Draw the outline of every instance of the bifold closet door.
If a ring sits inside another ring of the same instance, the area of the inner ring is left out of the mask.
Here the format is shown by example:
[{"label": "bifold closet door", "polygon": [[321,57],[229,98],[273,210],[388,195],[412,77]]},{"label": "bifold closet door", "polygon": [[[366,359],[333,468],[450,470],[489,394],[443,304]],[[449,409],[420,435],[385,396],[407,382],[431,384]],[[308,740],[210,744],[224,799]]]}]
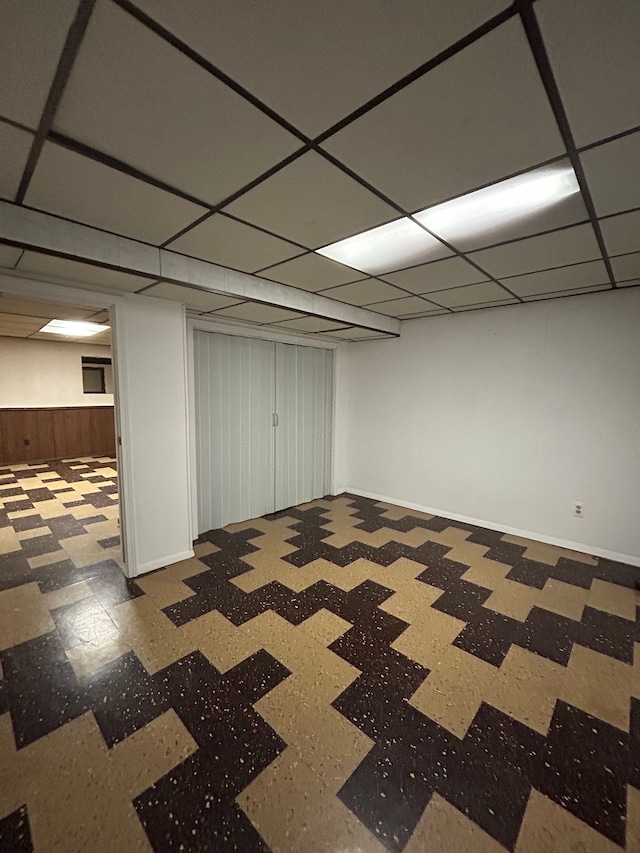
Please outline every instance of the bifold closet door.
[{"label": "bifold closet door", "polygon": [[330,486],[330,464],[332,421],[333,355],[330,350],[276,343],[276,410],[278,421],[275,444],[275,510],[281,510],[326,495]]},{"label": "bifold closet door", "polygon": [[198,505],[198,532],[222,527],[227,524],[261,516],[274,510],[274,435],[273,420],[275,392],[275,343],[243,337],[196,331],[194,338]]}]

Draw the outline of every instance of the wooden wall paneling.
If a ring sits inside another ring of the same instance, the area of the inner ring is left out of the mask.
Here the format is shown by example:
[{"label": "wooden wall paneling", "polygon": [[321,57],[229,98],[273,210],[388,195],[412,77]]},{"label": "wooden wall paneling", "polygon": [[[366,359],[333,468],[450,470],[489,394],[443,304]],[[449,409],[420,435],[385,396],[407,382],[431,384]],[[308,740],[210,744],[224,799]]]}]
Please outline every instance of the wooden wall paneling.
[{"label": "wooden wall paneling", "polygon": [[115,452],[115,424],[113,407],[71,407],[56,409],[0,409],[0,464],[9,464],[39,460],[67,458]]},{"label": "wooden wall paneling", "polygon": [[78,455],[77,450],[81,445],[81,424],[75,409],[58,409],[53,411],[55,446],[55,458],[69,458],[73,456]]},{"label": "wooden wall paneling", "polygon": [[115,453],[115,428],[114,409],[110,407],[101,407],[92,410],[92,453]]}]

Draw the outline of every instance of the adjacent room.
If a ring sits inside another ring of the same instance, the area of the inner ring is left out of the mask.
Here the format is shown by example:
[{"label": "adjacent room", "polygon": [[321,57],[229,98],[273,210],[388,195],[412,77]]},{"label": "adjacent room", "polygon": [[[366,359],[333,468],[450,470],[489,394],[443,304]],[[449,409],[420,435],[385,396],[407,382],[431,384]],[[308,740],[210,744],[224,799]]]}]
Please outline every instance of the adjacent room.
[{"label": "adjacent room", "polygon": [[19,559],[6,558],[0,579],[2,589],[39,579],[54,589],[70,573],[75,580],[82,569],[88,579],[92,572],[112,575],[119,580],[123,565],[119,526],[113,367],[107,311],[89,307],[38,300],[1,293],[0,306],[0,464],[5,520],[1,554],[21,553]]},{"label": "adjacent room", "polygon": [[543,853],[640,851],[640,5],[634,0],[435,0],[253,3],[246,0],[7,0],[0,37],[0,853],[223,851],[290,853]]}]

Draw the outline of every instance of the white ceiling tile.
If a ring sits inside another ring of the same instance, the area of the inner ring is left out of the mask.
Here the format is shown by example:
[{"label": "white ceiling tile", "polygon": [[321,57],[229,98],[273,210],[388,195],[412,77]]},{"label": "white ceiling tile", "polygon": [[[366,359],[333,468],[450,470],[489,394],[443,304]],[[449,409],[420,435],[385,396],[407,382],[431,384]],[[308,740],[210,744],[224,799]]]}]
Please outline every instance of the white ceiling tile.
[{"label": "white ceiling tile", "polygon": [[0,245],[0,267],[11,269],[15,267],[22,253],[22,250],[6,245]]},{"label": "white ceiling tile", "polygon": [[462,194],[563,153],[564,147],[519,19],[514,18],[446,61],[329,139],[323,146],[388,196],[408,210],[416,210],[444,199]]},{"label": "white ceiling tile", "polygon": [[438,310],[436,306],[416,296],[407,297],[368,305],[366,307],[371,310],[388,316],[399,317],[418,313],[422,313],[433,310]]},{"label": "white ceiling tile", "polygon": [[407,294],[395,287],[374,279],[369,279],[325,290],[321,295],[351,304],[360,306],[377,302],[399,298]]},{"label": "white ceiling tile", "polygon": [[611,263],[616,281],[624,281],[640,279],[640,252],[629,254],[611,258]]},{"label": "white ceiling tile", "polygon": [[[76,305],[32,299],[8,293],[0,293],[0,312],[5,314],[20,315],[26,317],[35,316],[39,318],[75,320],[86,320],[96,313],[95,309]],[[108,311],[104,320],[108,322]],[[96,318],[91,322],[99,322]]]},{"label": "white ceiling tile", "polygon": [[228,211],[244,220],[269,229],[286,239],[291,239],[310,248],[316,248],[398,217],[397,211],[315,152],[308,152],[227,206]]},{"label": "white ceiling tile", "polygon": [[171,249],[218,264],[247,272],[253,272],[267,266],[294,256],[302,251],[299,247],[222,214],[216,214],[195,227],[169,245]]},{"label": "white ceiling tile", "polygon": [[394,336],[381,334],[379,331],[356,327],[354,328],[337,331],[331,333],[332,337],[356,341],[356,340],[379,339],[387,339]]},{"label": "white ceiling tile", "polygon": [[196,219],[204,212],[203,208],[97,162],[51,143],[46,143],[44,147],[26,196],[27,205],[148,243],[159,244]]},{"label": "white ceiling tile", "polygon": [[0,313],[0,335],[7,336],[26,337],[38,331],[50,320],[46,317],[21,316],[5,313]]},{"label": "white ceiling tile", "polygon": [[246,302],[240,305],[216,311],[215,316],[225,316],[254,323],[263,324],[274,323],[303,316],[301,314],[275,306],[257,303]]},{"label": "white ceiling tile", "polygon": [[585,224],[495,247],[473,253],[468,256],[489,273],[498,278],[592,260],[599,258],[600,254],[591,224]]},{"label": "white ceiling tile", "polygon": [[344,325],[334,320],[328,320],[318,317],[309,316],[311,317],[303,317],[299,319],[279,322],[277,325],[283,328],[312,333],[323,333],[337,330],[344,327]]},{"label": "white ceiling tile", "polygon": [[300,147],[300,141],[235,92],[114,4],[99,0],[88,28],[55,119],[55,129],[120,159],[209,203],[217,203]]},{"label": "white ceiling tile", "polygon": [[[566,160],[536,169],[442,204],[416,214],[416,218],[427,227],[461,251],[466,252],[588,220],[588,214],[573,171]],[[571,193],[562,198],[556,198],[535,210],[535,206],[511,209],[508,215],[491,209],[496,197],[496,193],[505,192],[513,196],[517,192],[521,199],[527,198],[529,185],[532,189],[534,200],[546,180],[555,188]],[[465,202],[473,201],[477,204],[475,221],[460,221],[455,209]],[[438,227],[438,221],[443,218],[445,222],[449,216],[452,220],[443,227]]]},{"label": "white ceiling tile", "polygon": [[306,133],[315,136],[507,6],[506,0],[457,0],[454,15],[449,0],[404,0],[401,12],[383,0],[328,0],[322,4],[288,0],[257,4],[251,0],[192,0],[186,5],[167,0],[140,0],[139,5],[174,33]]},{"label": "white ceiling tile", "polygon": [[167,282],[161,282],[145,290],[143,295],[163,298],[183,303],[191,310],[202,312],[212,311],[233,305],[239,304],[241,300],[214,293],[199,290]]},{"label": "white ceiling tile", "polygon": [[600,226],[609,254],[621,254],[640,250],[640,211],[635,211],[630,213],[617,215],[600,221]]},{"label": "white ceiling tile", "polygon": [[0,77],[3,82],[0,92],[0,114],[36,129],[52,82],[69,27],[72,22],[78,4],[76,0],[19,0],[19,2],[2,2],[2,25],[0,29]]},{"label": "white ceiling tile", "polygon": [[17,192],[32,143],[33,135],[0,122],[0,150],[3,154],[0,158],[0,197],[13,200]]},{"label": "white ceiling tile", "polygon": [[363,274],[351,268],[320,256],[314,253],[310,253],[271,268],[261,273],[261,277],[309,291],[316,291],[364,278]]},{"label": "white ceiling tile", "polygon": [[442,291],[429,294],[429,300],[435,304],[449,308],[473,305],[509,299],[509,294],[496,283],[490,281]]},{"label": "white ceiling tile", "polygon": [[558,291],[554,293],[549,293],[526,296],[522,297],[525,302],[540,301],[584,294],[594,292],[599,292],[612,289],[610,285],[595,285],[595,286]]},{"label": "white ceiling tile", "polygon": [[640,207],[640,132],[627,136],[584,152],[580,155],[598,216]]},{"label": "white ceiling tile", "polygon": [[22,257],[17,267],[20,272],[31,273],[38,277],[60,280],[71,285],[88,289],[109,290],[133,292],[149,284],[151,280],[144,277],[107,269],[68,259],[27,251]]},{"label": "white ceiling tile", "polygon": [[502,279],[504,285],[517,295],[521,297],[550,292],[573,289],[577,287],[591,287],[595,285],[606,285],[609,281],[607,272],[603,261],[594,261],[514,277]]},{"label": "white ceiling tile", "polygon": [[487,280],[487,278],[464,259],[457,257],[444,260],[385,275],[383,279],[417,294],[469,284]]},{"label": "white ceiling tile", "polygon": [[540,0],[533,6],[539,21],[554,73],[576,142],[580,147],[640,124],[640,102],[637,89],[631,82],[640,80],[640,53],[638,46],[640,31],[640,4],[635,0],[616,0],[607,4],[600,0]]}]

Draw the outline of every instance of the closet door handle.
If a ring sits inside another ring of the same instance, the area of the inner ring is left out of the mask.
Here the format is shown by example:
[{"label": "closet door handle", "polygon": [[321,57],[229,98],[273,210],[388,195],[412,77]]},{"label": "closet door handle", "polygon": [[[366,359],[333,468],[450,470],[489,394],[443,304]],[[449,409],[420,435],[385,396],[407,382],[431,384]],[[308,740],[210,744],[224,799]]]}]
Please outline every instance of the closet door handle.
[{"label": "closet door handle", "polygon": [[276,428],[279,424],[279,418],[277,413],[273,413],[272,418],[272,425]]}]

